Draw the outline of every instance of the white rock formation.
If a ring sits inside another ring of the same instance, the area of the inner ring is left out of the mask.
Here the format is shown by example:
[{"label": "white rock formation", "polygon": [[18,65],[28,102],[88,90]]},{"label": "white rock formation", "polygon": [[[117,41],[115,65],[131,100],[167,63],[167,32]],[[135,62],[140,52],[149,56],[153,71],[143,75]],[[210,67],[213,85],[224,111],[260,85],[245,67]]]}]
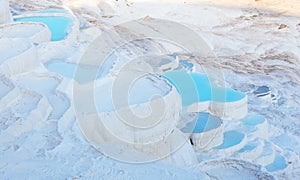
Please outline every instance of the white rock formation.
[{"label": "white rock formation", "polygon": [[[4,74],[8,76],[10,76],[21,73],[28,72],[39,66],[39,63],[37,59],[37,54],[36,47],[25,39],[17,39],[4,38],[0,39],[0,51],[5,52],[7,52],[2,56],[0,58],[0,71]],[[14,49],[14,51],[11,50]]]},{"label": "white rock formation", "polygon": [[210,112],[211,112],[216,115],[223,118],[230,118],[234,120],[239,120],[243,118],[247,115],[248,111],[248,99],[246,95],[244,98],[238,101],[234,102],[227,102],[223,103],[217,102],[212,101],[210,106],[209,108]]},{"label": "white rock formation", "polygon": [[35,43],[49,42],[51,38],[51,32],[49,29],[45,24],[32,22],[22,22],[20,23],[15,23],[5,24],[0,26],[0,38],[25,38],[30,40],[30,42]]},{"label": "white rock formation", "polygon": [[[114,85],[114,79],[110,79],[106,82],[102,79],[95,87],[93,83],[81,84],[75,83],[74,103],[79,124],[84,135],[96,148],[105,154],[122,161],[137,162],[145,162],[167,157],[167,159],[182,165],[191,165],[197,162],[193,149],[185,143],[188,137],[175,128],[180,117],[179,115],[181,108],[181,101],[179,95],[176,90],[172,87],[163,79],[154,81],[152,76],[148,75],[145,78],[149,78],[153,81],[141,81],[145,90],[139,93],[135,92],[135,97],[129,98],[129,101],[146,93],[156,94],[159,92],[162,97],[149,101],[136,104],[130,104],[126,106],[116,106],[120,109],[115,109],[111,98],[112,87],[110,84]],[[151,119],[136,118],[136,121],[128,112],[133,112],[138,116],[149,116],[148,110],[151,105]],[[161,100],[162,100],[167,111],[160,115],[157,108],[161,108]],[[138,81],[130,88],[134,92],[134,86],[140,86]],[[122,99],[117,94],[113,94],[113,98]],[[97,96],[98,92],[106,96]],[[137,158],[136,154],[145,154]],[[91,96],[93,92],[94,87],[95,97]],[[118,94],[120,94],[122,89],[118,89]],[[174,152],[181,147],[180,151]],[[112,146],[116,149],[112,151]],[[93,106],[96,102],[97,107]],[[152,126],[148,127],[149,122]],[[163,92],[160,91],[163,86]],[[174,154],[168,157],[173,152]],[[154,120],[158,122],[151,122]]]},{"label": "white rock formation", "polygon": [[221,126],[217,127],[214,129],[200,133],[194,133],[191,135],[191,139],[195,146],[201,150],[206,151],[211,149],[221,144],[222,144],[223,140],[224,125],[222,122]]},{"label": "white rock formation", "polygon": [[201,163],[198,166],[199,169],[206,172],[207,175],[212,179],[222,179],[226,180],[233,179],[240,179],[244,177],[247,179],[267,179],[271,180],[275,179],[272,175],[267,173],[263,171],[259,165],[256,165],[246,161],[233,159],[221,159],[217,160],[214,160]]},{"label": "white rock formation", "polygon": [[8,23],[12,22],[12,19],[9,6],[9,1],[7,0],[0,0],[0,24]]}]

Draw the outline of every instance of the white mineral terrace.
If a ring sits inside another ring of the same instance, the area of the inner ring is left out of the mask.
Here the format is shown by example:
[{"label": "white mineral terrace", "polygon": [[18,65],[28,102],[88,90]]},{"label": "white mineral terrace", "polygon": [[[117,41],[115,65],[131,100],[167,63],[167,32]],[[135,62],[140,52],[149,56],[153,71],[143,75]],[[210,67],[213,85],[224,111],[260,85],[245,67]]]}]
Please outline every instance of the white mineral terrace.
[{"label": "white mineral terrace", "polygon": [[[300,125],[299,68],[300,56],[300,3],[296,0],[237,0],[208,1],[204,0],[121,0],[117,1],[99,0],[0,0],[0,179],[274,179],[299,179],[300,175]],[[143,35],[148,33],[156,37],[150,38]]]}]

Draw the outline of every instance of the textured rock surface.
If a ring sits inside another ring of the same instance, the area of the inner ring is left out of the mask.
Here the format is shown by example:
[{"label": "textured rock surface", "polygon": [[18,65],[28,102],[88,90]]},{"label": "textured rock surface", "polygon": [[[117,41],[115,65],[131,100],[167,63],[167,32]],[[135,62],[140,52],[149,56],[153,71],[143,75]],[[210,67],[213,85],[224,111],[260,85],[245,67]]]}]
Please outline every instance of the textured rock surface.
[{"label": "textured rock surface", "polygon": [[[21,15],[29,11],[65,7],[71,9],[78,20],[77,31],[73,33],[71,40],[61,43],[47,43],[42,46],[38,46],[38,58],[41,63],[53,60],[60,60],[75,63],[79,60],[86,47],[102,30],[126,21],[148,16],[176,21],[185,25],[203,35],[213,49],[218,58],[214,59],[202,59],[197,57],[189,58],[192,62],[199,65],[213,61],[216,67],[222,71],[228,87],[247,93],[250,113],[263,115],[268,123],[268,131],[269,139],[260,139],[261,143],[257,144],[258,157],[250,153],[246,156],[239,156],[239,151],[234,153],[235,160],[225,159],[206,162],[213,158],[219,158],[217,153],[205,152],[197,152],[197,159],[204,162],[197,168],[182,166],[192,164],[194,158],[186,157],[182,158],[184,154],[192,152],[190,146],[185,146],[170,162],[177,162],[177,166],[164,162],[134,165],[111,160],[94,149],[83,137],[74,114],[72,87],[74,81],[55,73],[51,73],[43,67],[39,67],[28,72],[4,78],[1,74],[0,125],[0,176],[9,179],[55,178],[59,179],[63,178],[72,179],[84,178],[89,179],[101,178],[106,179],[141,179],[146,177],[150,179],[196,179],[223,178],[229,176],[258,179],[273,179],[273,177],[263,172],[258,164],[267,166],[274,163],[278,154],[286,161],[287,167],[271,173],[279,179],[297,179],[300,173],[299,152],[300,81],[299,80],[300,36],[299,1],[295,0],[254,1],[250,0],[240,1],[227,0],[206,2],[198,1],[165,1],[157,0],[149,2],[132,0],[128,1],[44,0],[10,0],[13,14]],[[245,132],[240,122],[232,122],[224,121],[225,130],[237,129],[246,134],[250,146],[254,138],[265,137],[266,124],[255,126]],[[273,94],[276,94],[277,100],[273,101],[256,97],[253,92],[262,86],[268,86]],[[140,41],[135,52],[142,49],[152,50],[154,43]],[[243,158],[250,158],[255,164],[244,162]],[[49,119],[45,119],[39,115],[49,113]],[[6,55],[11,54],[17,51],[7,51]],[[51,80],[50,76],[55,76],[55,83]],[[183,52],[182,56],[190,57]],[[48,78],[37,78],[44,75]],[[7,10],[1,5],[2,10]],[[2,53],[0,59],[4,57]]]},{"label": "textured rock surface", "polygon": [[9,1],[7,0],[0,0],[0,24],[8,23],[12,22],[12,19],[9,6]]}]

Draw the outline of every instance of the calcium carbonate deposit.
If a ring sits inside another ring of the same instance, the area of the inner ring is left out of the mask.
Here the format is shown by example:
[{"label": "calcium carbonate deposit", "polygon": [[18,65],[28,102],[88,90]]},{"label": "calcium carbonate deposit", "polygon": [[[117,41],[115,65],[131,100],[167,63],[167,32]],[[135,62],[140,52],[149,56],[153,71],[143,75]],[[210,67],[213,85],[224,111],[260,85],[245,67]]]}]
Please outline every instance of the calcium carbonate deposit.
[{"label": "calcium carbonate deposit", "polygon": [[224,0],[220,1],[192,0],[72,0],[0,0],[0,179],[273,179],[300,179],[300,169],[300,6],[299,0]]}]

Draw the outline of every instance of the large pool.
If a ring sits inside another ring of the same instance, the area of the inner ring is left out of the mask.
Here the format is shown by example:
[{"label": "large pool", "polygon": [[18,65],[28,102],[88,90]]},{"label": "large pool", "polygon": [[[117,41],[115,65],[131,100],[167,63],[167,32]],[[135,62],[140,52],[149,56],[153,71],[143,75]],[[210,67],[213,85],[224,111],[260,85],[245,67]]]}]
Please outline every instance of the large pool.
[{"label": "large pool", "polygon": [[34,16],[30,17],[26,17],[16,18],[13,20],[16,22],[38,22],[46,24],[50,30],[52,34],[51,39],[51,41],[59,41],[65,39],[65,38],[68,34],[68,31],[71,26],[72,21],[70,18],[62,16]]},{"label": "large pool", "polygon": [[162,76],[170,82],[170,83],[174,85],[181,96],[183,105],[184,106],[190,105],[194,103],[207,101],[224,102],[233,102],[238,101],[245,98],[246,94],[227,88],[222,88],[214,86],[211,83],[208,76],[204,74],[194,73],[190,73],[184,70],[178,70],[174,71],[169,71]]}]

